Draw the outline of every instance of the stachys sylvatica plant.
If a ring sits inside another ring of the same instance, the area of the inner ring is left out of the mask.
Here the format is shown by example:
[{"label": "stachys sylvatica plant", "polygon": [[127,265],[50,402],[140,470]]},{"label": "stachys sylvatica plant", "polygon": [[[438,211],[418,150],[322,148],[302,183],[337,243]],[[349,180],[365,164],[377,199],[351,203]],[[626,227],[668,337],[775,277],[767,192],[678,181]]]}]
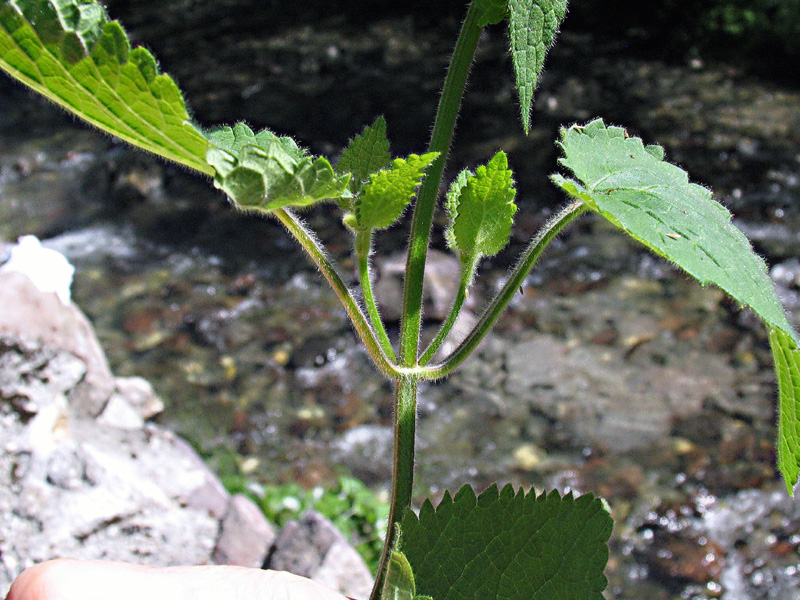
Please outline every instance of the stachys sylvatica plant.
[{"label": "stachys sylvatica plant", "polygon": [[[503,151],[484,164],[458,174],[442,199],[438,194],[470,66],[483,28],[506,23],[524,130],[529,129],[533,95],[547,52],[567,11],[567,0],[471,0],[448,69],[428,146],[424,153],[392,158],[382,117],[353,138],[336,163],[304,151],[293,140],[266,130],[254,132],[244,124],[206,129],[192,121],[180,90],[145,48],[132,48],[124,29],[94,0],[0,0],[0,65],[8,74],[104,131],[211,178],[237,208],[276,217],[316,265],[338,296],[376,367],[394,384],[394,453],[389,530],[371,599],[545,599],[594,600],[602,598],[612,521],[605,503],[591,495],[525,492],[493,486],[478,495],[468,486],[434,506],[427,500],[418,512],[410,510],[414,460],[417,383],[444,378],[460,366],[492,327],[550,242],[586,212],[598,213],[658,255],[670,261],[703,284],[713,283],[758,315],[768,329],[779,387],[778,463],[791,495],[800,471],[800,354],[798,340],[776,296],[765,265],[708,189],[689,182],[686,172],[664,160],[664,151],[599,120],[564,127],[560,134],[563,173],[551,176],[568,201],[533,238],[471,332],[444,360],[433,360],[458,317],[481,260],[499,252],[508,242],[516,211],[514,179]],[[394,224],[411,204],[412,213],[399,340],[390,340],[372,291],[370,270],[373,236]],[[420,345],[423,278],[435,210],[447,211],[446,240],[461,264],[459,287],[449,316],[427,348]],[[315,203],[325,203],[351,233],[360,284],[357,296],[296,211]]]}]

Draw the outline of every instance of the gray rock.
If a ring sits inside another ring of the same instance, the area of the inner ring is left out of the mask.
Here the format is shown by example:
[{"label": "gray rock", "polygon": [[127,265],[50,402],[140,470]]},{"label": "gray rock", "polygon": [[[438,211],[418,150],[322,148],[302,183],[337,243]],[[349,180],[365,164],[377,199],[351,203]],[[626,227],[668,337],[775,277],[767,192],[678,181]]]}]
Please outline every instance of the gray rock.
[{"label": "gray rock", "polygon": [[[700,411],[705,401],[722,395],[733,386],[733,373],[720,357],[710,354],[700,356],[694,352],[675,358],[668,364],[662,365],[652,361],[646,368],[602,347],[585,345],[573,346],[552,336],[542,335],[518,344],[505,352],[506,377],[504,387],[507,395],[560,423],[573,438],[619,451],[648,445],[668,434],[675,420],[685,418]],[[656,355],[658,340],[652,340],[652,350]]]},{"label": "gray rock", "polygon": [[391,469],[393,446],[393,432],[391,427],[373,424],[365,424],[353,428],[343,434],[334,444],[334,456],[337,462],[346,465],[354,475],[363,479],[370,479],[382,476]]},{"label": "gray rock", "polygon": [[220,521],[205,508],[189,506],[185,500],[208,484],[209,470],[189,446],[172,434],[150,424],[142,426],[139,414],[131,410],[140,424],[135,430],[109,426],[108,420],[95,419],[74,408],[75,389],[85,386],[86,365],[70,351],[42,346],[42,342],[0,335],[0,552],[0,597],[6,592],[12,579],[22,570],[36,562],[60,556],[113,559],[153,565],[210,564]]},{"label": "gray rock", "polygon": [[240,493],[231,497],[227,511],[220,525],[219,535],[216,544],[213,555],[214,562],[218,564],[235,565],[254,568],[262,567],[277,536],[273,526],[269,524],[260,509],[248,498]]},{"label": "gray rock", "polygon": [[[457,291],[460,277],[460,263],[455,256],[434,250],[429,250],[425,274],[423,303],[424,318],[443,321],[449,312],[454,297]],[[375,263],[376,270],[375,295],[380,306],[382,316],[389,321],[396,321],[400,319],[402,307],[402,290],[406,258],[406,254],[395,254],[388,257],[378,258]],[[473,307],[476,300],[472,296],[467,303],[467,307]]]},{"label": "gray rock", "polygon": [[[261,567],[277,536],[256,506],[244,496],[232,497],[187,442],[146,420],[161,410],[162,404],[146,381],[136,378],[114,378],[88,321],[73,305],[63,305],[54,294],[40,293],[22,274],[0,274],[0,421],[0,597],[4,596],[13,580],[25,567],[59,556],[87,559],[109,559],[159,566],[221,563]],[[318,579],[354,597],[366,597],[372,580],[368,568],[329,521],[311,513],[296,525],[297,536],[288,525],[281,543],[276,546],[273,568],[286,568]]]},{"label": "gray rock", "polygon": [[151,384],[146,380],[140,377],[115,377],[116,388],[112,397],[119,395],[123,397],[128,405],[136,411],[141,419],[146,420],[154,417],[164,411],[164,403],[155,393]]},{"label": "gray rock", "polygon": [[88,320],[74,304],[64,305],[54,293],[43,293],[23,274],[16,272],[0,273],[0,305],[3,309],[0,313],[0,333],[41,342],[45,347],[62,349],[80,359],[85,365],[86,373],[81,385],[73,389],[75,410],[82,414],[94,416],[100,413],[116,385],[104,353]]},{"label": "gray rock", "polygon": [[102,412],[98,417],[98,422],[107,425],[123,429],[139,429],[144,425],[144,421],[138,411],[127,402],[122,395],[114,393],[110,398]]},{"label": "gray rock", "polygon": [[307,577],[324,584],[350,597],[361,599],[369,597],[372,584],[372,575],[361,557],[329,520],[314,511],[307,511],[300,520],[288,523],[281,529],[272,551],[267,567],[276,570],[283,570]]}]

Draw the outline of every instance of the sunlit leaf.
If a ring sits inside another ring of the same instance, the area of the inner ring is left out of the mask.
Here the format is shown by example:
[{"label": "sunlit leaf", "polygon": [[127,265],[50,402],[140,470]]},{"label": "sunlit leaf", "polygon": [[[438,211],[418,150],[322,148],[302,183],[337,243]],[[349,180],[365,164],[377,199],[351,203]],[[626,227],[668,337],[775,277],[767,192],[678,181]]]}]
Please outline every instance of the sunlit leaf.
[{"label": "sunlit leaf", "polygon": [[337,175],[326,158],[307,156],[289,137],[279,137],[266,129],[256,134],[248,127],[241,123],[232,128],[224,127],[209,131],[208,136],[211,145],[207,154],[207,161],[215,170],[215,185],[224,191],[241,207],[268,210],[290,206],[302,207],[327,199],[337,199],[350,193],[348,188],[349,174]]},{"label": "sunlit leaf", "polygon": [[561,22],[565,17],[567,6],[567,0],[508,0],[509,10],[509,32],[511,51],[520,103],[521,116],[525,132],[529,132],[533,95],[543,68],[546,53],[554,42]]},{"label": "sunlit leaf", "polygon": [[512,172],[508,168],[507,156],[503,152],[499,152],[484,166],[479,166],[474,174],[461,174],[454,183],[448,196],[448,208],[450,223],[446,236],[464,264],[472,264],[484,256],[492,256],[504,248],[508,243],[517,206],[513,203],[516,193],[513,184]]},{"label": "sunlit leaf", "polygon": [[366,127],[362,133],[353,138],[343,152],[336,165],[336,171],[342,174],[351,172],[350,188],[353,194],[357,194],[366,182],[371,174],[386,168],[390,166],[392,161],[389,151],[389,144],[386,133],[386,123],[383,117],[379,117],[373,125]]},{"label": "sunlit leaf", "polygon": [[602,120],[596,120],[583,127],[575,126],[562,130],[561,146],[565,154],[560,162],[574,173],[578,181],[555,175],[553,181],[572,196],[579,199],[657,254],[673,262],[703,284],[713,283],[742,304],[750,307],[766,324],[771,333],[771,342],[779,378],[780,409],[779,426],[779,465],[790,491],[797,482],[800,463],[800,448],[798,415],[800,411],[800,355],[797,338],[776,295],[764,261],[754,251],[744,234],[732,224],[730,212],[713,199],[710,190],[689,181],[685,171],[663,160],[664,151],[656,146],[645,146],[639,138],[629,137],[620,127],[607,127]]},{"label": "sunlit leaf", "polygon": [[412,154],[406,159],[395,159],[391,167],[372,174],[368,182],[363,187],[360,195],[355,202],[355,227],[362,230],[373,229],[383,229],[392,225],[401,215],[403,211],[413,198],[425,174],[426,169],[438,155],[438,153],[428,153],[421,156]]},{"label": "sunlit leaf", "polygon": [[0,68],[51,100],[105,131],[141,148],[208,174],[214,173],[205,160],[208,142],[190,119],[180,90],[170,77],[159,72],[155,58],[144,48],[132,49],[126,33],[117,22],[109,21],[104,8],[95,0],[1,0],[0,5]]}]

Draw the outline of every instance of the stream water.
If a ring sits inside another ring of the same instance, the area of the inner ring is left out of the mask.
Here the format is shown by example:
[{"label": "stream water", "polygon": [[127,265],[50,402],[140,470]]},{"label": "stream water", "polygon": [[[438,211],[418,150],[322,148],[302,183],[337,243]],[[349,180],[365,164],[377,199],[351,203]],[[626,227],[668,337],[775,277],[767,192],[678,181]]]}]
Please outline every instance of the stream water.
[{"label": "stream water", "polygon": [[[800,507],[785,494],[774,467],[775,391],[765,333],[756,320],[713,289],[703,289],[597,220],[587,217],[552,246],[495,330],[463,369],[445,382],[422,388],[419,423],[419,498],[466,484],[500,483],[599,493],[609,500],[615,519],[607,598],[664,600],[673,598],[790,599],[800,595]],[[379,489],[388,486],[391,456],[391,391],[359,348],[340,304],[275,222],[236,213],[207,182],[104,138],[0,78],[0,240],[36,233],[77,265],[73,299],[92,319],[117,374],[147,377],[169,405],[162,420],[216,460],[233,452],[251,477],[266,482],[296,480],[306,485],[328,484],[340,473],[353,473]],[[490,30],[481,44],[458,131],[451,174],[506,148],[519,185],[520,216],[510,248],[483,271],[471,299],[474,312],[501,282],[508,264],[562,199],[546,179],[555,168],[557,126],[600,115],[667,149],[667,157],[714,190],[767,261],[794,324],[800,317],[800,94],[717,65],[673,65],[633,59],[614,46],[600,45],[566,28],[538,92],[533,133],[521,136],[501,30]],[[161,19],[139,10],[121,16],[135,39],[147,42],[181,84],[200,123],[209,124],[239,119],[295,136],[314,151],[333,155],[365,124],[385,113],[396,154],[422,151],[456,25],[401,19],[378,21],[355,29],[336,19],[313,26],[286,27],[261,37],[239,36],[231,25],[212,30],[185,26],[169,8]],[[390,316],[396,311],[396,256],[404,247],[406,229],[396,226],[378,244],[378,285]],[[354,272],[346,237],[328,207],[305,214],[349,275]],[[441,296],[449,292],[447,276],[434,280],[427,325],[436,327]],[[436,254],[438,273],[452,272],[450,258]]]}]

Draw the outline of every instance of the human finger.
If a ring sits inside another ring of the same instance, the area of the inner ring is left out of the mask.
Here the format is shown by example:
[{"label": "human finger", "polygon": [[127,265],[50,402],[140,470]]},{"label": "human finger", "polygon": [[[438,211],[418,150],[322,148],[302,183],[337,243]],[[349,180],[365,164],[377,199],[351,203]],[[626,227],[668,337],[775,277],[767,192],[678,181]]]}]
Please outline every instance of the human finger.
[{"label": "human finger", "polygon": [[232,566],[197,566],[156,568],[109,561],[81,561],[61,559],[43,563],[26,570],[15,581],[5,600],[347,600],[343,596],[318,583],[289,573]]}]

